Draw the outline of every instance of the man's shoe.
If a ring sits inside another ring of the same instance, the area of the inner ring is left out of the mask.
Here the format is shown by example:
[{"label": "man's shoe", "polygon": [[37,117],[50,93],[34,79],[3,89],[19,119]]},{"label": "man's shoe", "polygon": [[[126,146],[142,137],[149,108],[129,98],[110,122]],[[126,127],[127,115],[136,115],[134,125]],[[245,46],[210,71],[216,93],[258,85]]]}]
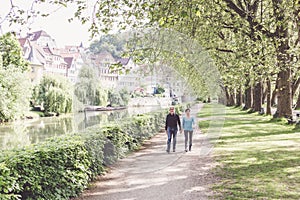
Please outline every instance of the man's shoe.
[{"label": "man's shoe", "polygon": [[189,146],[189,151],[191,151],[191,146]]},{"label": "man's shoe", "polygon": [[170,151],[168,150],[165,151],[168,153],[170,153]]},{"label": "man's shoe", "polygon": [[185,148],[185,152],[188,152],[187,148],[186,150]]},{"label": "man's shoe", "polygon": [[175,150],[172,151],[175,152]]}]

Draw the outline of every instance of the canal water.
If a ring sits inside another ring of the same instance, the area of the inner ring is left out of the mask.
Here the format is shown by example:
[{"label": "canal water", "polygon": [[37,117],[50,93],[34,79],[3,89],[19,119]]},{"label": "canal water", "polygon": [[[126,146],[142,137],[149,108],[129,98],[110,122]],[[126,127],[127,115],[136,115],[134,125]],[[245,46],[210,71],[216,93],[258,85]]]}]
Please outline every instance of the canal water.
[{"label": "canal water", "polygon": [[133,115],[145,113],[160,109],[160,106],[147,106],[143,107],[132,107],[122,110],[79,113],[62,117],[55,117],[47,118],[47,117],[36,119],[15,122],[7,124],[0,125],[0,150],[5,150],[24,147],[24,146],[44,141],[46,138],[55,137],[65,134],[77,132],[83,130],[88,127],[98,124],[104,124],[116,121],[117,122],[125,118]]}]

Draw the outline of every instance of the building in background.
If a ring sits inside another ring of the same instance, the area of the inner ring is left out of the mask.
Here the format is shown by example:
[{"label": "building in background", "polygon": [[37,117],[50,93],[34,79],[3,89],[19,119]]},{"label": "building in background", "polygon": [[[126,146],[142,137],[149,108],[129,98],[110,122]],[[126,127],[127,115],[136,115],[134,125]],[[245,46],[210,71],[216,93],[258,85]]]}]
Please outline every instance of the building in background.
[{"label": "building in background", "polygon": [[95,67],[97,72],[96,72],[102,86],[107,89],[112,89],[119,90],[124,89],[131,93],[137,90],[142,90],[145,96],[152,96],[158,87],[161,87],[165,89],[163,96],[173,98],[177,98],[179,101],[189,93],[186,89],[185,82],[173,69],[166,64],[161,63],[137,65],[132,58],[114,58],[112,54],[106,51],[95,54],[88,54],[86,49],[84,49],[82,43],[78,46],[73,45],[62,48],[57,48],[56,44],[54,39],[44,31],[41,30],[28,34],[26,38],[20,38],[19,41],[23,51],[24,58],[30,62],[31,71],[29,75],[33,84],[38,84],[43,76],[43,75],[48,74],[59,75],[67,77],[74,85],[78,81],[78,77],[80,70],[83,66],[85,64]]},{"label": "building in background", "polygon": [[63,76],[67,77],[67,64],[64,59],[60,54],[60,53],[59,49],[53,48],[48,47],[50,46],[44,46],[46,47],[42,47],[43,53],[46,59],[46,64],[44,65],[45,69],[44,74],[60,75]]},{"label": "building in background", "polygon": [[80,46],[65,46],[65,48],[60,49],[60,54],[64,59],[64,60],[67,64],[67,68],[66,75],[71,82],[75,84],[76,83],[78,82],[78,77],[80,70],[84,65],[83,57],[84,51],[84,49],[82,44],[81,42]]},{"label": "building in background", "polygon": [[34,85],[39,83],[43,75],[43,71],[45,70],[44,66],[46,62],[46,61],[39,48],[35,45],[31,44],[31,42],[26,38],[20,38],[19,41],[23,51],[23,55],[24,59],[28,61],[29,63],[30,68],[29,75],[31,81]]},{"label": "building in background", "polygon": [[47,74],[58,75],[66,77],[70,79],[74,83],[76,83],[79,71],[83,65],[83,61],[81,55],[84,50],[82,44],[79,46],[67,46],[62,49],[57,48],[56,44],[54,39],[44,31],[35,31],[37,32],[28,33],[25,38],[20,38],[19,42],[23,50],[23,55],[26,60],[29,61],[31,69],[29,75],[33,84],[38,84],[43,76],[43,75]]},{"label": "building in background", "polygon": [[118,90],[124,89],[130,92],[132,92],[141,86],[141,77],[139,71],[140,69],[138,65],[133,62],[132,58],[119,58],[121,59],[116,59],[116,62],[121,65],[121,69],[119,75],[117,86]]},{"label": "building in background", "polygon": [[101,85],[107,89],[115,89],[117,88],[118,80],[119,76],[118,71],[113,69],[112,66],[116,64],[116,61],[112,55],[112,54],[106,51],[95,54],[94,54],[90,56],[91,61],[92,65],[96,67],[99,79],[100,79]]},{"label": "building in background", "polygon": [[28,33],[26,38],[30,41],[41,47],[44,47],[49,46],[51,48],[56,48],[57,46],[55,40],[49,35],[44,31],[42,30],[34,32],[31,33]]}]

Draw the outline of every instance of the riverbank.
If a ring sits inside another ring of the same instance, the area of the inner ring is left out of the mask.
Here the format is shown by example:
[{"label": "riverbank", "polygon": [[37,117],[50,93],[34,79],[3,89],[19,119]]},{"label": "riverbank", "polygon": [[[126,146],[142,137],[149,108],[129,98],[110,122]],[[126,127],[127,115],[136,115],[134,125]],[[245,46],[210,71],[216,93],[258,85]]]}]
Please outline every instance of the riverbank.
[{"label": "riverbank", "polygon": [[132,107],[122,110],[93,112],[79,113],[75,113],[63,114],[57,117],[38,117],[31,119],[19,120],[12,122],[0,124],[0,150],[4,150],[15,148],[20,148],[32,144],[41,142],[50,137],[57,137],[63,135],[81,131],[88,127],[92,126],[97,124],[104,125],[108,123],[118,123],[125,118],[132,116],[161,110],[161,107],[156,107],[149,106],[145,107]]},{"label": "riverbank", "polygon": [[[295,125],[287,125],[286,120],[275,120],[270,116],[265,116],[254,113],[250,114],[245,111],[241,111],[239,108],[227,107],[225,122],[220,137],[215,141],[215,145],[213,157],[217,161],[217,165],[214,171],[220,179],[214,186],[216,194],[212,199],[296,199],[300,199],[300,150],[300,136],[299,129],[295,129]],[[202,110],[202,115],[207,117],[207,120],[200,122],[201,127],[204,132],[208,131],[209,124],[212,119],[210,115],[210,104]]]},{"label": "riverbank", "polygon": [[96,125],[78,133],[68,134],[45,141],[35,145],[31,145],[18,150],[8,151],[2,151],[0,155],[0,179],[4,181],[2,187],[0,187],[0,199],[67,199],[70,197],[77,196],[82,190],[86,188],[90,181],[103,172],[104,167],[112,163],[119,158],[121,158],[127,153],[139,147],[143,141],[157,133],[161,127],[163,122],[162,120],[165,111],[161,111],[133,117],[114,123],[112,122],[104,126]]}]

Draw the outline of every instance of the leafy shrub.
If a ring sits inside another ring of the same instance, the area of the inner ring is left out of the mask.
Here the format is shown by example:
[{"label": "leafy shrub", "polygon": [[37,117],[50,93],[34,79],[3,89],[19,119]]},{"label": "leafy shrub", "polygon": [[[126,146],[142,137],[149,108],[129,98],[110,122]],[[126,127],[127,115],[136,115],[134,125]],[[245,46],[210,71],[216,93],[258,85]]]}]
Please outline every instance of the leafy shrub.
[{"label": "leafy shrub", "polygon": [[89,182],[94,179],[103,172],[105,165],[109,165],[119,158],[125,156],[127,152],[134,150],[142,143],[144,139],[148,138],[155,134],[160,128],[164,120],[164,112],[150,114],[137,116],[126,120],[118,124],[108,124],[103,127],[97,125],[89,128],[82,132],[74,134],[67,134],[60,137],[50,139],[42,143],[26,147],[22,149],[2,152],[0,158],[0,199],[68,199],[77,195],[87,188]]}]

